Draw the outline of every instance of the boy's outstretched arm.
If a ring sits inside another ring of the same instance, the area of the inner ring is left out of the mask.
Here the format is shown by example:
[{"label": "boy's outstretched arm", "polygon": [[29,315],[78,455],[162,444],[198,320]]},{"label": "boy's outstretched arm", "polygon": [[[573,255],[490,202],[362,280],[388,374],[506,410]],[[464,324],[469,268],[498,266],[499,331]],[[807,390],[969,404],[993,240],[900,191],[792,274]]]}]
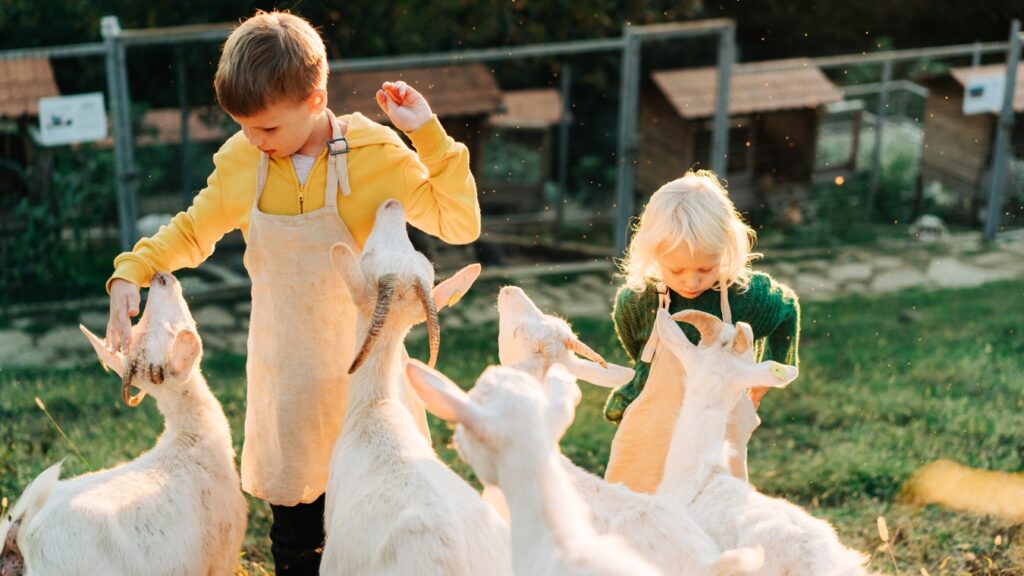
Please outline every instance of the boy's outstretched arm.
[{"label": "boy's outstretched arm", "polygon": [[224,234],[240,226],[246,212],[246,202],[251,203],[251,193],[247,199],[237,197],[235,191],[225,191],[219,175],[224,167],[232,174],[238,154],[223,154],[230,145],[230,140],[214,158],[215,169],[208,179],[207,187],[200,191],[187,211],[181,212],[175,216],[153,236],[139,240],[131,251],[120,254],[114,260],[114,272],[107,282],[106,288],[110,295],[110,313],[106,334],[107,344],[115,350],[127,351],[131,343],[131,323],[129,318],[139,314],[140,288],[148,286],[151,278],[157,272],[173,272],[182,268],[199,266],[213,251],[215,244]]},{"label": "boy's outstretched arm", "polygon": [[410,223],[418,228],[451,244],[466,244],[476,240],[480,233],[480,213],[476,184],[470,169],[469,152],[465,145],[455,141],[447,135],[422,94],[403,82],[388,83],[377,94],[377,102],[395,126],[403,130],[412,142],[417,154],[409,153],[403,167],[404,187],[395,196],[406,208]]}]

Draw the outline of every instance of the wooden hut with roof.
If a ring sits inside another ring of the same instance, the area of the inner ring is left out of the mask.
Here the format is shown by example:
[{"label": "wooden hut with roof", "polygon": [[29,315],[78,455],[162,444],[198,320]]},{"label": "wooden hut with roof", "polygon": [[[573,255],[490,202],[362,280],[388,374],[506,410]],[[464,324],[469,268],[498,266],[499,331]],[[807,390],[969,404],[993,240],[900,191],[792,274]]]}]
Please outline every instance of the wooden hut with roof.
[{"label": "wooden hut with roof", "polygon": [[[935,182],[956,193],[960,197],[959,209],[973,221],[987,196],[999,111],[968,114],[964,113],[965,91],[972,81],[980,77],[1005,74],[1005,63],[975,67],[953,68],[946,74],[921,81],[929,90],[925,106],[923,149],[920,165],[922,184],[925,188]],[[1018,66],[1013,104],[1015,118],[1011,138],[1011,153],[1017,158],[1024,158],[1024,63]],[[1020,180],[1011,176],[1006,185],[1019,193]],[[1013,197],[1004,191],[1004,199]],[[1003,101],[1000,93],[998,101]]]},{"label": "wooden hut with roof", "polygon": [[446,132],[456,140],[466,144],[470,150],[475,174],[480,155],[481,137],[488,117],[499,109],[502,101],[502,94],[494,74],[482,64],[452,66],[424,67],[391,70],[344,72],[330,76],[328,80],[329,105],[338,115],[357,111],[380,123],[391,124],[376,102],[375,95],[384,82],[402,80],[423,94],[434,112],[443,122]]},{"label": "wooden hut with roof", "polygon": [[490,116],[483,148],[483,159],[476,175],[482,203],[496,210],[507,211],[528,211],[539,209],[543,203],[545,188],[553,178],[554,129],[563,120],[563,101],[558,89],[540,89],[509,91],[503,93],[501,111]]},{"label": "wooden hut with roof", "polygon": [[0,186],[7,192],[18,190],[26,192],[24,179],[17,172],[19,166],[23,169],[40,157],[33,152],[37,149],[28,128],[38,125],[39,99],[45,97],[58,96],[59,92],[49,60],[45,58],[27,58],[11,60],[0,60],[0,157],[5,161],[0,164]]},{"label": "wooden hut with roof", "polygon": [[[805,193],[813,177],[818,125],[825,105],[843,99],[840,90],[808,59],[796,59],[733,65],[729,96],[730,123],[726,180],[731,197],[739,209],[748,210],[762,206],[782,209]],[[678,177],[690,168],[708,168],[716,98],[717,68],[709,67],[654,72],[641,97],[638,142],[638,193],[647,197],[664,183]]]}]

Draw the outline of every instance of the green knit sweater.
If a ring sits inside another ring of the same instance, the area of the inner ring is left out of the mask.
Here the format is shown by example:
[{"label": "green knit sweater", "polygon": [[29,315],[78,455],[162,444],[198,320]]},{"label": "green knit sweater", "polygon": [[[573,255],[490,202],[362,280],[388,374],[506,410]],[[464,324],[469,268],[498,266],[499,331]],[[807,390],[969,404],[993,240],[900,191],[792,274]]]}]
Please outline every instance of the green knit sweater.
[{"label": "green knit sweater", "polygon": [[[771,360],[790,365],[797,365],[800,312],[797,296],[789,287],[775,281],[766,273],[753,273],[748,289],[739,292],[734,285],[727,290],[733,322],[743,321],[751,325],[755,340],[755,357],[756,361]],[[655,286],[651,284],[641,293],[624,286],[619,290],[612,315],[619,340],[635,364],[635,375],[632,381],[613,391],[605,405],[605,418],[619,423],[625,409],[642,391],[651,365],[638,359],[652,331],[658,306],[658,294]],[[673,313],[686,309],[700,310],[721,318],[720,292],[709,289],[694,299],[688,300],[670,290],[671,297],[669,311]],[[679,323],[685,334],[695,344],[699,342],[699,332],[689,323]]]}]

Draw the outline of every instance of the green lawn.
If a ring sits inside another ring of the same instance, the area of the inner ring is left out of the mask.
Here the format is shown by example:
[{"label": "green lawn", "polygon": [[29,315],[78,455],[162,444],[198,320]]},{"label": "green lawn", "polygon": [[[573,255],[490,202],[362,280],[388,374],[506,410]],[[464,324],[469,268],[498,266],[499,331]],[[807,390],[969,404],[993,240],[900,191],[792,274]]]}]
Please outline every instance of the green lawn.
[{"label": "green lawn", "polygon": [[[939,458],[950,458],[969,465],[1004,471],[1024,470],[1024,418],[1021,411],[1024,388],[1024,281],[1011,281],[969,290],[905,293],[873,299],[855,298],[804,306],[800,377],[789,389],[770,393],[761,406],[762,425],[749,446],[752,481],[767,493],[787,497],[834,523],[845,543],[871,553],[879,543],[875,517],[885,515],[893,538],[896,561],[901,574],[985,574],[1010,575],[1024,572],[1020,524],[954,513],[932,507],[916,509],[893,502],[901,484],[918,466]],[[128,460],[152,445],[162,423],[153,401],[131,411],[119,402],[119,380],[92,364],[77,370],[0,370],[0,495],[13,501],[27,482],[46,466],[64,457],[67,476]],[[602,473],[614,427],[600,417],[605,393],[583,383],[585,396],[562,448],[570,458],[593,471]],[[467,387],[486,365],[497,361],[495,325],[445,330],[439,367]],[[207,357],[204,366],[209,382],[224,405],[240,443],[244,410],[244,360],[239,357]],[[268,509],[253,500],[245,559],[269,566]],[[625,361],[608,321],[580,320],[574,324],[582,338],[613,361]],[[449,447],[450,429],[432,419],[435,446],[460,474],[471,474]],[[38,395],[86,459],[80,460],[33,400]],[[896,573],[889,555],[879,554],[872,566],[888,573]],[[413,356],[426,357],[424,341],[416,340],[409,347]]]}]

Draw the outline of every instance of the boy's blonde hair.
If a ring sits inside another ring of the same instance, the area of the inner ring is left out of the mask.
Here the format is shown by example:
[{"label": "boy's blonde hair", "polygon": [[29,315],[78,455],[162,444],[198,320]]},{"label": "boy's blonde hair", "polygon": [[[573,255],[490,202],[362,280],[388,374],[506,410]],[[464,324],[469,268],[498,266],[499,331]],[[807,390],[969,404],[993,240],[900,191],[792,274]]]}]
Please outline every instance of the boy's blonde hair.
[{"label": "boy's blonde hair", "polygon": [[322,38],[307,20],[286,12],[259,12],[236,27],[225,42],[214,81],[215,90],[220,107],[233,116],[250,117],[265,111],[272,103],[284,100],[299,102],[305,99],[314,89],[326,87],[328,72],[326,52]]},{"label": "boy's blonde hair", "polygon": [[715,173],[708,170],[690,170],[681,178],[668,182],[653,194],[639,219],[625,256],[620,265],[627,287],[638,292],[645,290],[648,283],[661,280],[661,272],[655,257],[685,244],[692,250],[696,248],[708,254],[721,254],[719,281],[714,285],[717,289],[724,280],[726,286],[737,284],[743,289],[749,285],[751,273],[750,262],[761,255],[751,252],[757,233],[744,222]]}]

